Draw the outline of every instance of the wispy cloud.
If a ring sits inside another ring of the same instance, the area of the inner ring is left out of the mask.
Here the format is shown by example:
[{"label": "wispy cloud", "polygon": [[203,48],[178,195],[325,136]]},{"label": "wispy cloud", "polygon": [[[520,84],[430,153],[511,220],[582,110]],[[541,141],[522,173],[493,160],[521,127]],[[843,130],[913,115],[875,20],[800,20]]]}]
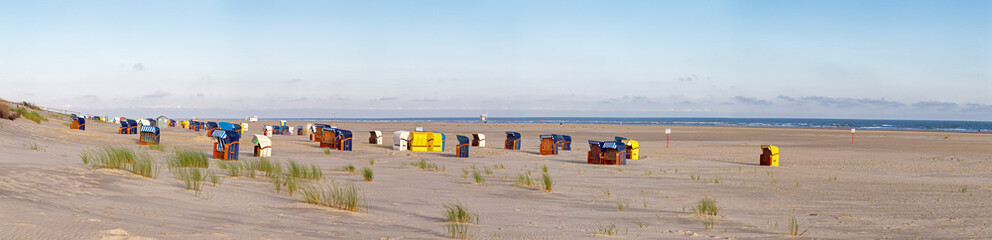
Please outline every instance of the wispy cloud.
[{"label": "wispy cloud", "polygon": [[845,108],[864,107],[870,106],[881,107],[899,107],[907,105],[888,98],[847,98],[818,96],[809,96],[796,98],[787,96],[779,96],[778,99],[798,104],[816,104],[821,106]]},{"label": "wispy cloud", "polygon": [[690,82],[695,81],[699,79],[695,74],[692,74],[692,75],[685,77],[680,77],[679,76],[678,81],[685,82]]},{"label": "wispy cloud", "polygon": [[144,71],[146,68],[144,64],[139,62],[139,63],[134,64],[132,67],[133,70],[138,71]]},{"label": "wispy cloud", "polygon": [[733,98],[737,103],[747,104],[758,105],[769,105],[773,104],[771,101],[752,97],[737,96]]},{"label": "wispy cloud", "polygon": [[163,98],[167,97],[171,95],[171,93],[163,91],[156,91],[156,92],[142,96],[143,99],[156,99]]},{"label": "wispy cloud", "polygon": [[934,109],[942,111],[947,111],[955,109],[959,104],[951,102],[929,101],[922,101],[915,103],[911,105],[916,108],[929,110]]}]

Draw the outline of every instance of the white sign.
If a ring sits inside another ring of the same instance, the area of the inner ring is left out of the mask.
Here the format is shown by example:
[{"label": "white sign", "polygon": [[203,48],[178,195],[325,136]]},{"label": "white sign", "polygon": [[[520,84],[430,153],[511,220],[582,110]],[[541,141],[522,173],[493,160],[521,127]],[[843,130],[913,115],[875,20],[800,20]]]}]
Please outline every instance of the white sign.
[{"label": "white sign", "polygon": [[855,133],[855,130],[857,129],[852,128],[851,131],[851,133]]},{"label": "white sign", "polygon": [[666,129],[665,132],[667,134],[671,134],[671,129]]},{"label": "white sign", "polygon": [[415,130],[417,132],[423,132],[423,127],[416,127]]}]

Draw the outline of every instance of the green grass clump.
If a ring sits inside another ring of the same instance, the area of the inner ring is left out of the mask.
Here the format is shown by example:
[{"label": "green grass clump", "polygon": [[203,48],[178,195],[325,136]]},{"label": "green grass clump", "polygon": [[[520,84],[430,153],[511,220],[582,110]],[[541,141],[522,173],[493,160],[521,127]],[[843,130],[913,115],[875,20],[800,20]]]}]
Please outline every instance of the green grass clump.
[{"label": "green grass clump", "polygon": [[444,172],[445,170],[445,166],[432,163],[428,163],[426,160],[422,159],[417,162],[416,162],[412,165],[422,170],[432,171],[439,172]]},{"label": "green grass clump", "polygon": [[543,186],[545,191],[550,192],[552,191],[552,180],[548,173],[544,173],[543,176]]},{"label": "green grass clump", "polygon": [[364,167],[362,170],[362,175],[364,179],[364,181],[368,181],[369,182],[373,181],[373,171],[372,169],[368,167]]},{"label": "green grass clump", "polygon": [[542,172],[544,173],[548,173],[548,169],[546,165],[543,165],[542,168]]},{"label": "green grass clump", "polygon": [[514,186],[523,187],[533,187],[535,183],[531,177],[530,178],[530,173],[529,171],[525,174],[523,173],[519,174],[514,184]]},{"label": "green grass clump", "polygon": [[492,170],[488,167],[486,167],[485,166],[484,171],[486,175],[491,175],[493,174]]},{"label": "green grass clump", "polygon": [[457,223],[473,223],[478,224],[479,220],[479,217],[477,213],[470,213],[464,205],[460,203],[450,203],[442,205],[446,222]]},{"label": "green grass clump", "polygon": [[472,173],[474,180],[476,184],[481,184],[485,183],[485,178],[477,171],[473,170]]},{"label": "green grass clump", "polygon": [[300,178],[310,180],[317,180],[321,178],[323,173],[319,166],[312,164],[308,167],[301,164],[299,164],[294,161],[290,160],[288,164],[286,173],[295,178]]},{"label": "green grass clump", "polygon": [[356,167],[354,165],[348,164],[350,165],[345,166],[340,169],[342,171],[353,173],[356,172]]},{"label": "green grass clump", "polygon": [[244,177],[255,178],[256,174],[253,168],[247,162],[243,161],[238,161],[236,162],[220,162],[219,168],[227,171],[231,177]]},{"label": "green grass clump", "polygon": [[469,231],[469,225],[457,223],[449,223],[445,225],[448,232],[448,236],[453,239],[475,239],[474,235]]},{"label": "green grass clump", "polygon": [[326,155],[330,155],[331,152],[330,149],[325,148],[324,150],[324,154]]},{"label": "green grass clump", "polygon": [[275,187],[276,193],[280,193],[284,190],[291,196],[301,188],[298,182],[298,178],[295,178],[291,176],[285,175],[278,175],[270,178]]},{"label": "green grass clump", "polygon": [[504,165],[500,163],[501,164],[495,164],[493,168],[496,169],[505,169],[505,166]]},{"label": "green grass clump", "polygon": [[618,198],[616,202],[616,206],[617,206],[619,211],[621,212],[628,208],[629,208],[629,203],[630,201],[628,199]]},{"label": "green grass clump", "polygon": [[209,162],[208,158],[206,154],[201,152],[184,149],[175,151],[174,158],[168,160],[168,168],[176,168],[183,167],[187,168],[191,167],[200,168],[209,168]]},{"label": "green grass clump", "polygon": [[276,161],[271,161],[268,157],[263,157],[256,160],[253,160],[249,162],[250,165],[253,170],[263,172],[265,177],[274,177],[278,175],[282,172],[282,167],[280,163]]},{"label": "green grass clump", "polygon": [[49,120],[43,116],[35,111],[31,111],[23,107],[18,107],[12,111],[17,112],[22,116],[27,119],[35,122],[38,124],[43,121],[47,122]]},{"label": "green grass clump", "polygon": [[28,146],[29,149],[32,150],[37,151],[41,151],[42,149],[42,147],[35,143],[29,143]]},{"label": "green grass clump", "polygon": [[200,194],[203,184],[207,177],[213,173],[209,170],[193,167],[188,168],[178,168],[170,170],[176,178],[182,180],[185,184],[187,190],[193,190],[197,196]]},{"label": "green grass clump", "polygon": [[323,206],[335,208],[342,210],[356,212],[365,207],[361,202],[358,187],[352,183],[340,184],[332,181],[331,185],[317,186],[309,186],[300,189],[301,200],[307,203]]},{"label": "green grass clump", "polygon": [[615,223],[611,223],[610,225],[606,226],[599,226],[594,233],[600,235],[613,236],[617,234],[617,227]]},{"label": "green grass clump", "polygon": [[701,222],[704,226],[704,230],[707,231],[709,231],[713,229],[716,223],[716,219],[712,216],[704,216],[701,220]]},{"label": "green grass clump", "polygon": [[718,216],[719,209],[716,204],[715,200],[707,197],[703,198],[698,200],[696,204],[697,205],[693,207],[693,211],[698,214],[701,215]]},{"label": "green grass clump", "polygon": [[159,169],[152,161],[152,157],[146,152],[136,152],[130,148],[107,145],[94,150],[84,151],[80,156],[84,164],[93,169],[105,168],[110,169],[118,169],[128,171],[134,174],[150,178],[154,178],[157,174]]}]

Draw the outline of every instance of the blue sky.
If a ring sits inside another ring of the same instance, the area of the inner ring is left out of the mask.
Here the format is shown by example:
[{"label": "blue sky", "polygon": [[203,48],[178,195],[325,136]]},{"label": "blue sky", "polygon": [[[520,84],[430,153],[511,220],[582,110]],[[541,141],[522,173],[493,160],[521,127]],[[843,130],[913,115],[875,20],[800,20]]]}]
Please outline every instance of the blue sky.
[{"label": "blue sky", "polygon": [[492,116],[743,117],[786,117],[991,120],[992,112],[992,1],[350,1],[4,1],[0,10],[0,81],[2,98],[103,115],[201,117],[329,117],[468,117],[487,112]]}]

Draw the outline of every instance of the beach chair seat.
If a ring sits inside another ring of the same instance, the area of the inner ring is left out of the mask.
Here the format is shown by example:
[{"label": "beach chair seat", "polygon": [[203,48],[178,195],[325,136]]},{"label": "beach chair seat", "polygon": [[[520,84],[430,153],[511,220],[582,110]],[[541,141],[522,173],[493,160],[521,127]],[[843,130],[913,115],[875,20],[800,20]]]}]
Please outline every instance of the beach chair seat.
[{"label": "beach chair seat", "polygon": [[324,148],[328,148],[337,149],[337,129],[324,126],[321,128],[321,132],[320,147]]},{"label": "beach chair seat", "polygon": [[472,142],[471,146],[478,147],[485,147],[485,135],[480,133],[475,133],[477,134],[472,134],[473,136]]},{"label": "beach chair seat", "polygon": [[373,130],[369,131],[370,135],[369,139],[369,143],[372,144],[378,145],[382,144],[382,132],[377,130]]},{"label": "beach chair seat", "polygon": [[336,144],[335,148],[341,151],[352,151],[352,132],[349,130],[337,129],[335,136],[335,140]]},{"label": "beach chair seat", "polygon": [[469,156],[469,147],[471,143],[470,139],[466,136],[460,135],[456,135],[457,141],[458,139],[458,144],[456,148],[456,157],[461,158],[468,158]]},{"label": "beach chair seat", "polygon": [[556,139],[554,135],[540,135],[540,149],[539,153],[542,155],[558,155],[558,150],[556,142]]},{"label": "beach chair seat", "polygon": [[518,150],[520,149],[521,139],[521,134],[517,132],[506,131],[506,137],[504,149],[514,150]]},{"label": "beach chair seat", "polygon": [[251,142],[255,145],[254,148],[254,157],[271,157],[271,139],[263,135],[255,134]]},{"label": "beach chair seat", "polygon": [[777,146],[769,145],[761,145],[762,153],[760,156],[759,164],[763,166],[779,166],[779,149]]},{"label": "beach chair seat", "polygon": [[215,130],[211,136],[215,138],[216,142],[214,144],[213,153],[213,157],[217,159],[228,160],[236,160],[238,159],[240,132],[237,132],[229,130]]},{"label": "beach chair seat", "polygon": [[139,145],[156,145],[160,143],[160,128],[153,126],[141,126],[141,132],[139,136]]},{"label": "beach chair seat", "polygon": [[401,151],[405,151],[408,150],[408,146],[410,139],[410,132],[408,131],[395,131],[393,135],[393,150]]}]

